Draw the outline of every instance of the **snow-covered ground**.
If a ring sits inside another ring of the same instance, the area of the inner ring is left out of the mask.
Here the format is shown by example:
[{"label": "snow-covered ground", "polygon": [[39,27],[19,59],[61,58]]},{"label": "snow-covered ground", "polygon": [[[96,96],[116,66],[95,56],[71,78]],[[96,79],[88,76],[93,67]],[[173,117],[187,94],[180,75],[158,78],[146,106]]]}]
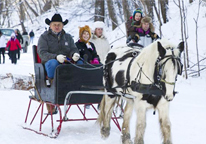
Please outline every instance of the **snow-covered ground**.
[{"label": "snow-covered ground", "polygon": [[[0,99],[1,97],[0,106],[1,113],[0,122],[0,144],[15,144],[19,143],[26,144],[43,144],[47,143],[54,144],[64,143],[73,144],[117,144],[121,143],[121,134],[112,122],[111,133],[109,138],[105,140],[102,139],[100,133],[100,128],[95,123],[95,121],[81,122],[68,122],[63,123],[61,132],[57,139],[52,139],[41,135],[37,135],[36,133],[23,129],[26,112],[28,105],[30,92],[26,91],[18,91],[4,88],[0,86]],[[189,79],[185,80],[184,76],[179,76],[176,85],[176,91],[179,92],[171,103],[170,106],[170,117],[172,125],[172,136],[174,144],[205,144],[206,126],[205,122],[206,118],[206,107],[205,103],[206,99],[205,92],[206,94],[206,71],[201,71],[201,77],[189,77]],[[6,73],[11,73],[15,76],[29,76],[30,74],[34,74],[32,53],[31,48],[32,44],[30,44],[27,54],[21,54],[21,60],[18,61],[16,65],[11,64],[7,55],[5,64],[0,64],[0,75],[6,75]],[[158,120],[158,112],[154,116],[152,110],[149,110],[147,114],[147,125],[145,135],[145,144],[161,144],[161,139],[160,130]],[[78,8],[73,4],[66,4],[59,9],[59,11],[62,15],[63,19],[70,18],[70,22],[65,28],[66,31],[73,34],[75,42],[78,37],[78,26],[81,26],[85,24],[92,26],[92,22],[79,22],[83,21],[83,17],[78,17],[74,19],[69,15]],[[164,35],[175,42],[179,43],[180,41],[179,20],[177,7],[171,5],[170,14],[171,17],[170,22],[163,26]],[[197,7],[197,3],[192,5],[188,5],[188,14],[189,40],[191,63],[196,63],[195,52],[194,18]],[[199,30],[199,46],[201,58],[205,57],[206,53],[205,44],[204,40],[206,29],[205,7],[201,7]],[[38,18],[33,25],[29,23],[30,29],[34,30],[36,36],[35,37],[34,44],[36,44],[40,35],[44,30],[45,27],[49,27],[43,22],[46,17],[50,18],[54,14],[54,10],[52,10]],[[125,31],[124,24],[123,24],[113,32],[108,28],[106,28],[110,43],[114,41],[114,40],[123,36],[122,30]],[[135,134],[135,128],[136,118],[134,112],[131,121],[131,134],[132,140],[134,140]],[[70,113],[71,117],[76,115],[78,112],[76,108],[73,108]],[[126,39],[122,39],[114,43],[115,46],[124,43]],[[33,108],[37,107],[39,103],[33,103]],[[91,108],[88,113],[95,116]],[[71,11],[67,13],[68,6]],[[42,128],[49,129],[46,126]],[[6,83],[11,83],[11,80]],[[78,12],[84,11],[82,9]],[[204,61],[202,65],[206,64]]]}]

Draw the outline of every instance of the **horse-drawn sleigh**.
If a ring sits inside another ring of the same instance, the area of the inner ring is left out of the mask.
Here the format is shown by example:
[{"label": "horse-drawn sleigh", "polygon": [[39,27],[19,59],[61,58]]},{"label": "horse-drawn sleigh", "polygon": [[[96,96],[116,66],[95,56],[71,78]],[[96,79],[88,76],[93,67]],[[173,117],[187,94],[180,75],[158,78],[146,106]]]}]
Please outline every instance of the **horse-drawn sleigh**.
[{"label": "horse-drawn sleigh", "polygon": [[[45,99],[41,100],[39,95],[47,93],[46,88],[42,90],[42,86],[45,85],[41,80],[45,78],[40,74],[44,71],[42,66],[35,68],[37,91],[35,93],[35,97],[42,107],[43,112],[43,105],[45,103],[57,106],[60,114],[60,123],[54,136],[58,136],[61,128],[61,122],[66,121],[66,114],[69,110],[66,105],[78,104],[97,103],[101,101],[100,108],[100,112],[98,120],[101,126],[101,133],[102,137],[107,138],[110,133],[110,123],[111,119],[116,123],[119,128],[118,118],[114,115],[114,118],[112,115],[115,103],[117,102],[118,97],[124,97],[127,101],[124,111],[124,115],[122,127],[122,144],[131,144],[129,123],[134,106],[137,114],[136,132],[134,144],[144,144],[144,135],[146,124],[146,112],[148,108],[153,108],[154,110],[158,110],[160,125],[163,137],[163,144],[172,144],[170,123],[169,116],[169,103],[174,97],[175,93],[175,84],[177,79],[177,75],[182,73],[181,54],[184,49],[184,43],[182,42],[176,47],[166,40],[159,40],[146,47],[141,50],[125,46],[123,47],[113,48],[107,55],[104,68],[104,74],[102,69],[90,67],[84,65],[78,68],[73,65],[62,65],[57,68],[54,81],[54,85],[50,88],[55,90],[45,95]],[[67,70],[73,68],[74,66],[74,74],[78,77],[82,69],[87,69],[83,72],[88,75],[88,79],[75,80],[73,81],[72,77],[66,77],[69,79],[64,79],[69,72]],[[97,88],[102,86],[102,75],[104,75],[103,83],[104,83],[105,92],[98,90],[98,92],[88,92],[88,86]],[[95,100],[89,101],[89,99],[84,100],[85,96],[85,93],[90,94],[95,93]],[[64,117],[61,116],[61,109],[59,108],[63,103],[64,99],[65,113]],[[89,76],[91,73],[90,69],[94,69],[95,79]],[[74,97],[69,97],[70,93],[66,92],[77,93],[79,94]],[[42,117],[43,113],[41,111],[40,130],[43,122]],[[61,90],[58,85],[62,84],[63,80],[63,87]],[[105,94],[102,100],[102,95],[98,96],[96,94]],[[88,120],[85,117],[84,115],[84,120]],[[77,84],[76,88],[73,84]],[[67,92],[63,91],[67,88]],[[54,95],[51,100],[51,95]],[[52,113],[51,115],[51,122],[52,120]],[[91,85],[92,82],[95,85]],[[82,102],[79,102],[80,98]],[[34,99],[32,98],[30,102]]]},{"label": "horse-drawn sleigh", "polygon": [[[46,76],[44,66],[40,63],[40,59],[37,53],[37,47],[33,46],[34,65],[35,73],[34,95],[29,97],[30,99],[28,109],[26,114],[25,123],[27,123],[30,119],[30,123],[29,127],[25,124],[24,128],[35,132],[52,138],[56,138],[59,134],[61,130],[62,122],[71,121],[83,121],[96,120],[99,113],[96,105],[100,103],[105,92],[103,92],[103,69],[102,65],[89,65],[85,64],[81,65],[67,64],[63,64],[58,66],[55,71],[55,76],[51,86],[49,88],[46,84]],[[70,110],[72,106],[76,106],[82,116],[81,118],[68,118],[67,115]],[[86,109],[85,105],[90,105],[95,112],[97,117],[87,117],[86,113]],[[49,117],[51,117],[51,128],[48,132],[43,132],[42,128],[46,122],[49,123]],[[39,103],[39,105],[36,109],[36,111],[31,111],[31,102],[35,101]],[[119,130],[121,130],[118,120],[121,117],[116,117],[114,112],[113,120]],[[36,129],[37,126],[32,127],[33,122],[38,119],[40,121],[38,125],[40,129]],[[55,116],[53,113],[53,108],[57,108],[58,112]],[[50,109],[49,112],[45,109],[45,105]],[[34,116],[29,119],[29,118],[30,115]],[[61,106],[64,107],[62,112]],[[29,113],[34,112],[31,114]]]}]

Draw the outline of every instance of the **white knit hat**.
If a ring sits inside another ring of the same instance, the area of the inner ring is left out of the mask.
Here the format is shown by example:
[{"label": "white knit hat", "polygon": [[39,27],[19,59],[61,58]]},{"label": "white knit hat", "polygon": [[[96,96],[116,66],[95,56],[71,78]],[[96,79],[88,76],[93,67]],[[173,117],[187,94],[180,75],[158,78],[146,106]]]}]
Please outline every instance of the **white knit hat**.
[{"label": "white knit hat", "polygon": [[97,28],[104,28],[105,25],[104,22],[100,21],[96,21],[95,23],[94,21],[94,30]]},{"label": "white knit hat", "polygon": [[15,37],[16,36],[14,32],[13,34],[12,32],[11,37]]}]

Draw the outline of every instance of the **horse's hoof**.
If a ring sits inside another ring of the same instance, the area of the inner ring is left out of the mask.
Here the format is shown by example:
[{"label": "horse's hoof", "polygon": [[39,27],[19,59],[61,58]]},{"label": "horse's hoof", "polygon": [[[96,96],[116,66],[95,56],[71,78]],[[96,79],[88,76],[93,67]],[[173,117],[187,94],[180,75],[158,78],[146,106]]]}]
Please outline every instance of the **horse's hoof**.
[{"label": "horse's hoof", "polygon": [[102,127],[101,130],[101,135],[103,139],[109,138],[108,137],[110,134],[110,127],[104,128],[106,127]]},{"label": "horse's hoof", "polygon": [[130,139],[130,134],[123,134],[122,137],[122,144],[133,144],[133,143]]}]

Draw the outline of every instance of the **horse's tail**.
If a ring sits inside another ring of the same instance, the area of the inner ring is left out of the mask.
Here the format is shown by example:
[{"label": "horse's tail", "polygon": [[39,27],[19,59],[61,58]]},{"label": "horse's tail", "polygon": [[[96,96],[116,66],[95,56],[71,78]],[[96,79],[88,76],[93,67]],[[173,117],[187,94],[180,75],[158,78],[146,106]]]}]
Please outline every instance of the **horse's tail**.
[{"label": "horse's tail", "polygon": [[[114,105],[119,102],[119,98],[121,97],[114,97],[111,99],[115,99],[111,104],[111,105],[106,104],[106,97],[110,97],[108,95],[104,95],[102,100],[100,104],[100,112],[98,117],[97,122],[101,127],[103,123],[103,122],[107,116],[107,115],[111,114],[112,115]],[[105,113],[105,106],[108,106],[109,107],[107,113]]]},{"label": "horse's tail", "polygon": [[104,120],[105,114],[104,107],[105,109],[105,95],[104,95],[101,101],[100,106],[100,111],[97,121],[97,123],[101,126]]}]

